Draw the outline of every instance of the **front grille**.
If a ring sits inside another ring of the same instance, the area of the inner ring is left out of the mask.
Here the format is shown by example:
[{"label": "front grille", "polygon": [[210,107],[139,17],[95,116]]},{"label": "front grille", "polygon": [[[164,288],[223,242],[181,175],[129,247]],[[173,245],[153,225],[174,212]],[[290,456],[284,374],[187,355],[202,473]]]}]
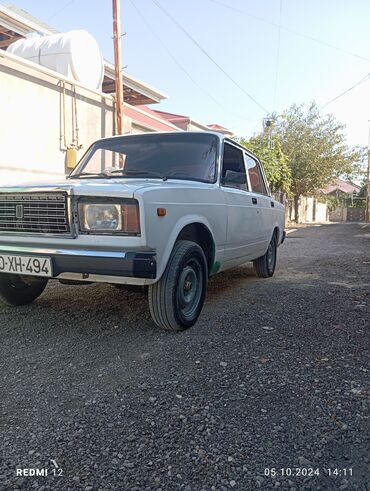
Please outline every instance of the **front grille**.
[{"label": "front grille", "polygon": [[67,193],[63,192],[31,192],[29,193],[0,193],[0,231],[26,233],[65,234],[70,232],[68,208]]}]

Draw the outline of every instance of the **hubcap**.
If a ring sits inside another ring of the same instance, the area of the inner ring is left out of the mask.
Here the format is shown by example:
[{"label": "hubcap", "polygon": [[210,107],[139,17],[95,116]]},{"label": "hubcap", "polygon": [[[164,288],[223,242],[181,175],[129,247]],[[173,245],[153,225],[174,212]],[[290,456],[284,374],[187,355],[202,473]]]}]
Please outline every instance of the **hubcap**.
[{"label": "hubcap", "polygon": [[275,257],[275,249],[272,242],[270,242],[267,253],[267,261],[269,270],[271,271],[274,265]]},{"label": "hubcap", "polygon": [[202,272],[201,267],[197,260],[191,259],[185,266],[181,272],[179,277],[178,290],[178,301],[181,312],[185,317],[192,317],[198,306],[201,297],[203,284]]}]

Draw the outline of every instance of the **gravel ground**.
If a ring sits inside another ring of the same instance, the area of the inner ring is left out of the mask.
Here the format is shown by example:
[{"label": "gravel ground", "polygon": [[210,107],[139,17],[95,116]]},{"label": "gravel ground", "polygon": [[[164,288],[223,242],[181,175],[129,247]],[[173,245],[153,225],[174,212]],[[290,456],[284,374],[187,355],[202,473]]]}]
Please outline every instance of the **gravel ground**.
[{"label": "gravel ground", "polygon": [[[198,324],[187,332],[176,334],[163,333],[152,325],[144,294],[121,291],[106,284],[73,287],[52,283],[33,305],[15,309],[0,307],[0,396],[1,412],[0,441],[1,448],[0,489],[77,490],[256,490],[260,489],[317,490],[368,489],[369,463],[368,427],[369,367],[369,233],[355,223],[301,228],[289,234],[285,243],[279,250],[278,268],[273,279],[257,279],[248,264],[211,279],[206,305]],[[18,477],[15,468],[48,468],[48,477]],[[320,476],[285,475],[297,469],[318,469]],[[347,469],[347,475],[327,476],[328,469]],[[265,469],[271,470],[276,468],[276,476],[265,476]]]}]

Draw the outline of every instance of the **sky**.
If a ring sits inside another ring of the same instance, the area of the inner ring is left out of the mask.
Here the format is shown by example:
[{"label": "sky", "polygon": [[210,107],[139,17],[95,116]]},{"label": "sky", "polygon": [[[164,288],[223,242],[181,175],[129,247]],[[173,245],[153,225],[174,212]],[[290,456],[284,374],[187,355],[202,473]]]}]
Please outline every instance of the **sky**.
[{"label": "sky", "polygon": [[[308,103],[314,99],[320,107],[354,85],[370,73],[370,2],[365,0],[121,0],[122,42],[123,65],[128,73],[166,94],[169,98],[152,108],[186,115],[204,124],[218,123],[230,128],[239,136],[247,137],[262,130],[262,118],[273,111],[280,114],[292,104]],[[96,38],[106,59],[113,62],[112,13],[111,0],[13,0],[15,4],[58,30],[85,29]],[[333,113],[337,120],[345,124],[349,144],[366,146],[368,142],[370,113],[370,78],[322,110]],[[159,8],[158,4],[166,10],[178,25]],[[198,45],[191,41],[184,31],[192,37]],[[208,58],[204,51],[214,60],[215,64]]]}]

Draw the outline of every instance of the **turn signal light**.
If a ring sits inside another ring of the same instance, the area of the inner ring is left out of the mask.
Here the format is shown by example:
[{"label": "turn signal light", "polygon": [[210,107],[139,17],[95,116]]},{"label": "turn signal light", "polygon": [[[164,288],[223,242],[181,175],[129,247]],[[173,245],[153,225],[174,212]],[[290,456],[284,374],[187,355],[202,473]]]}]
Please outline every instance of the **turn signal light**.
[{"label": "turn signal light", "polygon": [[140,233],[140,220],[139,207],[135,204],[126,204],[121,206],[122,220],[122,228],[124,232],[137,234]]}]

